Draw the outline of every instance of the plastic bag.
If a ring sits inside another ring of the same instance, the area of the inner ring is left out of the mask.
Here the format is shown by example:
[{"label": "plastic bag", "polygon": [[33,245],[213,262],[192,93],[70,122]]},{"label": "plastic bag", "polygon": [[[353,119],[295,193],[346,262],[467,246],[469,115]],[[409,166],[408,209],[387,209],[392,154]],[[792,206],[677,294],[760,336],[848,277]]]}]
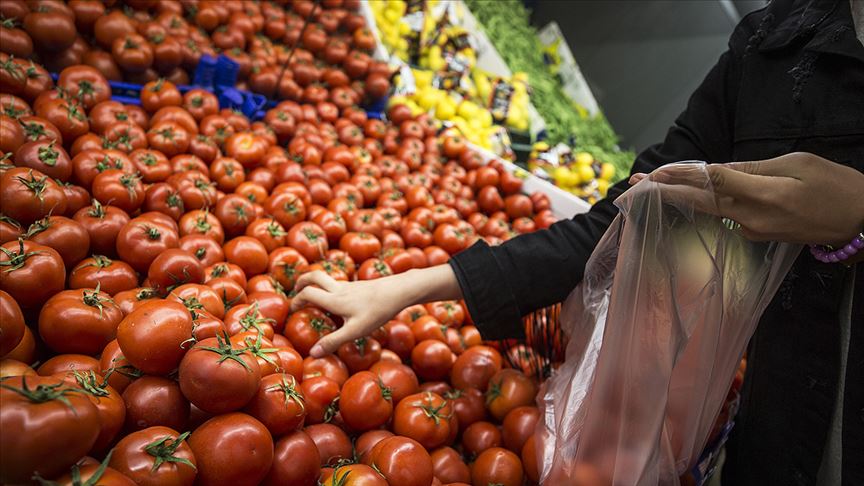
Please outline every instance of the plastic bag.
[{"label": "plastic bag", "polygon": [[718,212],[704,162],[685,162],[701,187],[661,184],[645,179],[617,199],[620,212],[589,259],[583,280],[566,301],[562,313],[562,328],[569,336],[566,361],[547,382],[539,398],[543,419],[538,426],[536,441],[541,484],[592,486],[679,485],[679,477],[697,461],[725,398],[745,348],[761,316],[801,249],[800,245],[750,242],[714,214]]}]

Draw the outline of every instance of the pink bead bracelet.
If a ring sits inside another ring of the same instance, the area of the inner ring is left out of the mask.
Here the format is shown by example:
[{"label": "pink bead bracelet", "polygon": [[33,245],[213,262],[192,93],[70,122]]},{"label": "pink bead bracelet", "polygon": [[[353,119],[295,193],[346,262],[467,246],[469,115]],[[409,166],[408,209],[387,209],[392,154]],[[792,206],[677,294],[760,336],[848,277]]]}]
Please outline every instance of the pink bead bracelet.
[{"label": "pink bead bracelet", "polygon": [[864,246],[864,232],[857,235],[851,242],[840,249],[834,251],[832,248],[819,245],[810,245],[810,253],[818,260],[825,263],[837,263],[847,260],[859,252]]}]

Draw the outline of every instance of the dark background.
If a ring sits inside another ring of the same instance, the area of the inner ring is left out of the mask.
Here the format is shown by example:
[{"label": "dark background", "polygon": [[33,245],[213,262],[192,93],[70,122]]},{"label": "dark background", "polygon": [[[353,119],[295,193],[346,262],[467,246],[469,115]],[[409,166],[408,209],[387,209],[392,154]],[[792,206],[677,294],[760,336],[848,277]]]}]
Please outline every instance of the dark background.
[{"label": "dark background", "polygon": [[573,54],[602,109],[621,139],[621,146],[639,150],[662,140],[668,128],[685,106],[691,92],[696,88],[724,50],[732,30],[742,16],[766,4],[766,0],[526,0],[524,4],[533,10],[531,21],[538,29],[553,20],[557,21]]}]

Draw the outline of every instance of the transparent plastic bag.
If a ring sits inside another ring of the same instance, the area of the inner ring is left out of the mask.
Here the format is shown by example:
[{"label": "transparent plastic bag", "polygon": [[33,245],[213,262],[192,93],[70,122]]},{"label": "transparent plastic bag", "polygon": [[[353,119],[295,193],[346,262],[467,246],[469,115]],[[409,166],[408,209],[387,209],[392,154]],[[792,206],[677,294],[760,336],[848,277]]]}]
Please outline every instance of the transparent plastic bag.
[{"label": "transparent plastic bag", "polygon": [[562,330],[568,334],[567,359],[546,383],[539,399],[543,418],[538,427],[536,443],[542,485],[633,486],[679,485],[679,478],[699,458],[746,346],[760,318],[801,249],[800,245],[750,242],[718,218],[714,197],[704,162],[683,162],[694,180],[703,181],[700,187],[661,184],[645,179],[617,199],[620,212],[589,259],[582,283],[571,293],[562,310]]}]

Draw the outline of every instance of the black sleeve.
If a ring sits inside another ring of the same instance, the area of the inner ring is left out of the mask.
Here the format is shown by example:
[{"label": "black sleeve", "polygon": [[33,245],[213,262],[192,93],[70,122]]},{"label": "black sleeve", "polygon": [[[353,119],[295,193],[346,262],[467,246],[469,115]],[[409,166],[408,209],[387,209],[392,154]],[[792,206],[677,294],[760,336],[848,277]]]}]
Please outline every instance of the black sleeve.
[{"label": "black sleeve", "polygon": [[[625,179],[609,189],[607,197],[593,206],[589,212],[575,216],[572,220],[559,221],[548,229],[514,238],[497,247],[491,247],[481,241],[450,259],[471,315],[484,338],[492,340],[523,336],[521,316],[564,300],[581,280],[587,260],[618,211],[612,202],[629,187]],[[724,53],[691,97],[686,108],[669,130],[664,142],[650,147],[637,156],[631,171],[647,173],[662,165],[679,161],[694,160],[713,162],[731,161],[732,133],[740,74],[741,53],[748,37],[741,23],[730,41],[730,49]]]}]

